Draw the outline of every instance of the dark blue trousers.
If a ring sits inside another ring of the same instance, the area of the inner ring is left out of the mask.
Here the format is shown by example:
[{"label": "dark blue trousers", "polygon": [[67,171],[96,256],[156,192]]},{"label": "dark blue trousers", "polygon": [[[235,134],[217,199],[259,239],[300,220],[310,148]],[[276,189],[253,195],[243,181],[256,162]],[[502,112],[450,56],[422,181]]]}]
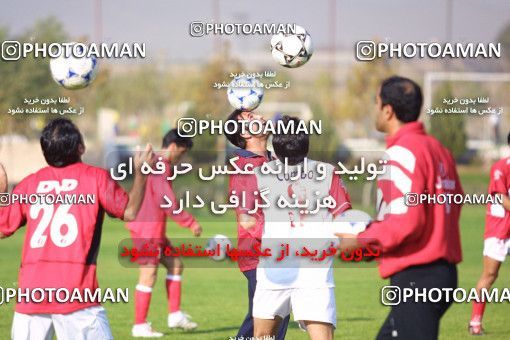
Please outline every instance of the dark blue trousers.
[{"label": "dark blue trousers", "polygon": [[[243,272],[248,281],[248,287],[249,309],[247,314],[237,334],[237,338],[244,337],[246,340],[246,337],[254,337],[254,323],[252,314],[253,308],[253,298],[255,293],[256,285],[256,269]],[[283,340],[285,337],[289,321],[290,315],[282,320],[278,333],[275,340]]]}]

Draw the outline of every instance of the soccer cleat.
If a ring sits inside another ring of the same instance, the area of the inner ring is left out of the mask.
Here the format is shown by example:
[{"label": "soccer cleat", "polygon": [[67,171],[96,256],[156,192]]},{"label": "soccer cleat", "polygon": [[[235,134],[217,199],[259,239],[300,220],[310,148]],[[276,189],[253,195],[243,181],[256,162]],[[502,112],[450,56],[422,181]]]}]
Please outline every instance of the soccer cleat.
[{"label": "soccer cleat", "polygon": [[484,331],[481,325],[481,323],[470,323],[468,327],[469,334],[472,335],[484,335]]},{"label": "soccer cleat", "polygon": [[157,332],[152,329],[150,323],[146,322],[146,323],[134,325],[132,329],[132,335],[133,337],[152,338],[158,338],[163,336],[163,333]]},{"label": "soccer cleat", "polygon": [[168,327],[172,329],[175,329],[180,328],[186,330],[192,330],[196,328],[198,326],[197,323],[190,321],[191,317],[187,314],[186,314],[181,311],[177,311],[179,312],[170,313],[168,316]]}]

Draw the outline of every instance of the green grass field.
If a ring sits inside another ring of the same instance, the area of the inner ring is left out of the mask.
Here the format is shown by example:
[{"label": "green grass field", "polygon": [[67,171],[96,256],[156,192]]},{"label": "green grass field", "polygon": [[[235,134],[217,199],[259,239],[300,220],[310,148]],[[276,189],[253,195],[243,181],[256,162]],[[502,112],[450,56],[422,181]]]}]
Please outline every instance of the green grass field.
[{"label": "green grass field", "polygon": [[[179,339],[227,339],[235,334],[245,314],[247,307],[246,279],[236,268],[221,269],[213,268],[203,269],[189,268],[184,271],[183,310],[192,315],[194,320],[199,323],[199,328],[192,332],[169,331],[166,327],[167,304],[163,279],[164,271],[160,269],[158,281],[154,293],[149,318],[156,330],[165,332],[166,338]],[[338,327],[335,337],[345,339],[370,339],[374,338],[389,309],[380,303],[380,288],[387,283],[380,278],[376,268],[339,268],[335,270]],[[104,228],[98,265],[100,287],[121,287],[130,289],[130,302],[126,304],[105,304],[114,336],[117,340],[130,338],[130,331],[133,318],[133,295],[137,277],[137,269],[124,267],[119,264],[117,253],[119,240],[130,237],[122,222],[107,219]],[[464,260],[459,267],[459,279],[461,287],[472,287],[477,281],[481,268],[482,239],[484,222],[484,207],[467,207],[463,210],[461,223]],[[0,261],[0,287],[13,287],[16,281],[24,232],[22,228],[18,234],[8,239],[0,241],[1,256]],[[454,304],[446,314],[442,321],[440,337],[444,339],[459,339],[468,338],[466,328],[471,310],[470,304]],[[486,339],[510,339],[510,304],[488,305],[486,312],[484,326],[487,332]],[[203,216],[204,238],[220,233],[235,236],[235,225],[224,217],[213,223]],[[0,339],[9,339],[14,304],[0,305]],[[496,287],[510,287],[510,267],[504,264]],[[166,233],[172,237],[189,237],[188,231],[170,223]],[[307,339],[307,335],[299,330],[294,322],[290,324],[287,339]]]}]

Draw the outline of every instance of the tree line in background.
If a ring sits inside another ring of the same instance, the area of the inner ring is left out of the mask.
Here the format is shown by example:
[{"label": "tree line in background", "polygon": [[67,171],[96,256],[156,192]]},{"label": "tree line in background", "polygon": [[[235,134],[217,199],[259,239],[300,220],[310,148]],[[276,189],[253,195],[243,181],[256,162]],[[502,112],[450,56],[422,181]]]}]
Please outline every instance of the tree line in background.
[{"label": "tree line in background", "polygon": [[[3,117],[0,126],[0,134],[21,134],[31,138],[38,137],[40,130],[47,121],[56,117],[46,115],[34,116],[10,116],[7,112],[10,107],[23,106],[24,97],[52,98],[62,96],[71,97],[71,105],[86,107],[84,116],[71,119],[80,119],[80,126],[88,135],[96,132],[96,113],[99,108],[108,107],[119,111],[123,118],[120,123],[121,130],[128,128],[125,117],[136,116],[139,120],[142,140],[159,141],[162,128],[172,127],[173,122],[169,122],[176,113],[172,112],[171,105],[186,102],[192,103],[185,115],[203,119],[223,119],[232,109],[228,104],[225,89],[218,90],[213,87],[214,82],[230,81],[229,72],[241,72],[244,66],[241,61],[232,58],[227,44],[220,55],[213,56],[205,63],[197,67],[195,71],[170,69],[149,63],[138,64],[121,72],[112,72],[112,67],[106,60],[101,60],[98,76],[90,87],[75,91],[66,90],[56,84],[51,78],[48,59],[30,57],[14,62],[0,62],[0,113]],[[397,63],[384,59],[377,59],[371,62],[356,63],[349,72],[345,84],[336,84],[334,75],[326,69],[303,83],[285,90],[267,90],[264,100],[289,102],[293,101],[308,102],[313,109],[314,119],[321,119],[327,123],[322,125],[324,130],[322,136],[312,136],[312,154],[320,151],[322,160],[333,160],[341,138],[346,137],[338,134],[347,119],[359,126],[359,131],[352,132],[358,137],[373,136],[375,108],[375,97],[381,80],[399,72]],[[466,150],[465,116],[457,115],[430,118],[430,130],[459,158]],[[0,40],[18,40],[22,42],[61,42],[70,41],[69,35],[56,18],[50,17],[38,21],[24,33],[18,36],[10,36],[8,30],[0,27]],[[224,138],[217,135],[202,135],[194,141],[197,152],[208,150],[213,146],[220,148],[225,147]],[[433,99],[433,106],[442,106],[442,98],[457,95],[452,84],[446,83],[436,89]],[[499,36],[506,57],[510,55],[510,24]],[[278,69],[277,78],[284,82],[292,79],[292,71]],[[510,70],[510,62],[507,58],[502,63],[503,70]],[[471,87],[469,92],[480,92],[480,87]],[[406,75],[419,80],[421,75]],[[71,40],[86,41],[85,37]]]}]

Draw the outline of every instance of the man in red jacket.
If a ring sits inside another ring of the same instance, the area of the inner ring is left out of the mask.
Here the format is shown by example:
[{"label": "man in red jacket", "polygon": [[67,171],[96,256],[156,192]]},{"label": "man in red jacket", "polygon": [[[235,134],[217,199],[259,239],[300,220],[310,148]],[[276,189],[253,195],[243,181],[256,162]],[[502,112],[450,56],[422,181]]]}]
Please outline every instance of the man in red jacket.
[{"label": "man in red jacket", "polygon": [[437,339],[440,320],[452,302],[444,293],[438,301],[424,301],[423,296],[400,302],[394,299],[403,291],[427,292],[432,289],[448,290],[457,288],[457,273],[456,264],[462,260],[459,227],[461,204],[440,204],[432,199],[422,203],[416,201],[417,195],[426,195],[433,198],[439,195],[463,195],[454,160],[450,152],[433,137],[426,134],[422,122],[417,122],[422,104],[422,96],[420,87],[410,79],[394,76],[383,81],[376,99],[378,112],[376,120],[376,129],[386,134],[388,164],[385,172],[377,181],[377,219],[360,235],[338,234],[341,238],[340,247],[345,250],[360,247],[376,249],[381,252],[379,267],[382,278],[390,278],[391,288],[383,289],[383,298],[393,306],[376,339]]}]

